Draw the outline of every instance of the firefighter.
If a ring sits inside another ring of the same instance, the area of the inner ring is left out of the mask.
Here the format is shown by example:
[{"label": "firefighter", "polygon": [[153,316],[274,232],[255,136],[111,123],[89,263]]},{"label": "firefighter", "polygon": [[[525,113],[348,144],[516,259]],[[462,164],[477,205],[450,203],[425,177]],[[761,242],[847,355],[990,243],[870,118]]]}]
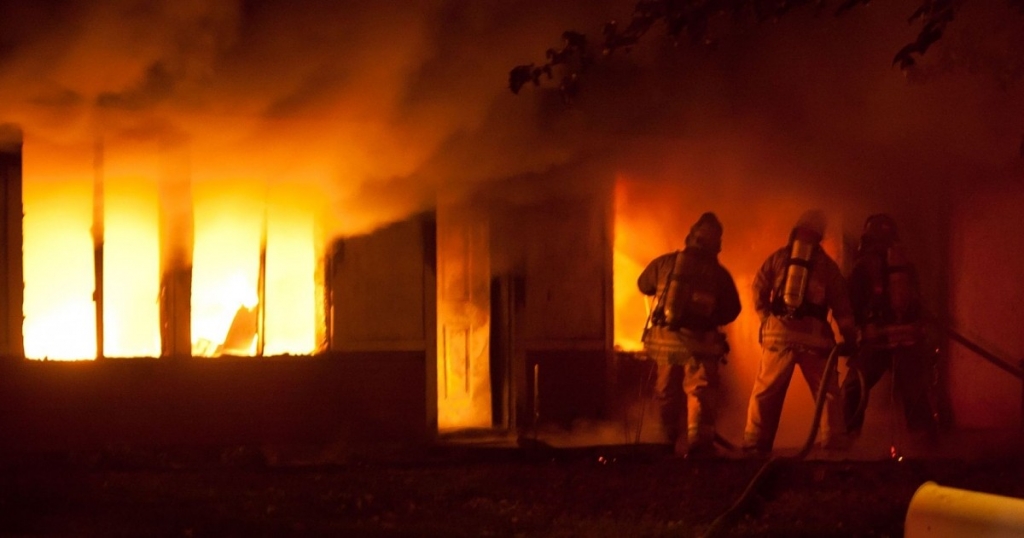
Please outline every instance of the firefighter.
[{"label": "firefighter", "polygon": [[[719,383],[718,369],[728,351],[725,335],[718,329],[737,318],[741,308],[738,293],[732,276],[718,261],[717,256],[721,249],[722,226],[714,213],[708,212],[701,215],[686,236],[684,250],[664,254],[651,261],[638,278],[638,287],[642,293],[655,299],[648,328],[643,337],[645,351],[656,366],[655,402],[664,433],[677,453],[683,451],[686,456],[701,457],[714,455],[716,409],[715,398]],[[685,447],[680,433],[683,408],[687,409]]]},{"label": "firefighter", "polygon": [[930,404],[929,391],[935,361],[934,346],[929,346],[919,286],[914,266],[907,259],[893,218],[886,214],[875,214],[866,220],[849,284],[855,320],[860,334],[859,353],[850,359],[851,375],[847,375],[842,387],[848,429],[853,439],[860,435],[869,393],[887,370],[892,370],[893,388],[902,405],[908,431],[932,437],[937,430]]},{"label": "firefighter", "polygon": [[[845,355],[852,353],[856,332],[846,281],[837,263],[820,247],[828,221],[821,210],[809,210],[802,215],[793,228],[787,245],[777,250],[767,258],[754,279],[753,290],[755,308],[761,322],[759,340],[762,347],[762,356],[749,401],[743,444],[744,452],[766,457],[772,451],[786,394],[794,369],[798,365],[815,398],[825,371],[827,357],[836,343],[834,332],[828,318],[830,312],[843,338]],[[847,444],[844,419],[837,377],[830,374],[830,381],[825,387],[825,399],[820,430],[822,446],[827,449],[845,448]]]}]

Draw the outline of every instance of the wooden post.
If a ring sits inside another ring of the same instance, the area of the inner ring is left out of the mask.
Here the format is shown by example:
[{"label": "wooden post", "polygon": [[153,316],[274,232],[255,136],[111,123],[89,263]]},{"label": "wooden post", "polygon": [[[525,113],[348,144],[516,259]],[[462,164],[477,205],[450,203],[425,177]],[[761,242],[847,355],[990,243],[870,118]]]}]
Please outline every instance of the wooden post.
[{"label": "wooden post", "polygon": [[321,208],[315,213],[314,220],[313,244],[314,254],[314,292],[317,299],[314,303],[315,343],[314,353],[322,353],[330,350],[330,295],[328,289],[327,275],[330,265],[328,242],[329,241],[326,229],[326,209]]},{"label": "wooden post", "polygon": [[0,124],[0,252],[0,347],[0,358],[24,358],[23,319],[24,287],[23,250],[22,150],[23,144],[23,133],[18,126],[10,124]]},{"label": "wooden post", "polygon": [[104,333],[104,255],[105,233],[104,176],[104,147],[102,138],[98,138],[94,147],[93,209],[92,235],[94,251],[94,291],[93,298],[95,307],[96,359],[101,361],[105,356]]},{"label": "wooden post", "polygon": [[266,316],[266,274],[267,252],[268,230],[268,216],[267,201],[265,201],[264,212],[261,229],[258,272],[257,292],[258,298],[257,313],[257,336],[256,356],[260,357],[264,356],[265,346]]},{"label": "wooden post", "polygon": [[164,139],[161,143],[162,171],[159,184],[160,224],[160,316],[162,357],[191,357],[191,305],[192,259],[194,236],[193,210],[191,190],[191,165],[185,141]]}]

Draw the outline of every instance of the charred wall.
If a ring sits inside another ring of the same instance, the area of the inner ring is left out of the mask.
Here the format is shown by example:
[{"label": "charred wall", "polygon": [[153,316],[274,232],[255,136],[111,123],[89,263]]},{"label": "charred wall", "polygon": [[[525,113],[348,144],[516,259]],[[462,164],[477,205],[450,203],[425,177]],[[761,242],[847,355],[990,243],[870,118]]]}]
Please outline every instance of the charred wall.
[{"label": "charred wall", "polygon": [[[949,275],[950,327],[1012,367],[1021,369],[1024,356],[1024,337],[1020,330],[1024,306],[1024,291],[1020,275],[1024,273],[1024,220],[1020,208],[1024,200],[1024,190],[1019,181],[1019,173],[984,187],[963,187],[956,191],[956,204],[951,212]],[[1022,381],[958,342],[950,341],[947,349],[950,398],[956,425],[963,428],[1012,429],[1023,427],[1024,395]]]},{"label": "charred wall", "polygon": [[325,264],[331,303],[328,349],[314,356],[251,358],[113,359],[74,362],[6,360],[0,373],[0,450],[94,450],[108,447],[203,446],[398,442],[419,444],[433,434],[431,419],[436,413],[431,386],[433,307],[433,260],[432,217],[419,216],[364,236],[339,241]]},{"label": "charred wall", "polygon": [[388,226],[366,235],[342,239],[333,244],[326,272],[328,300],[328,348],[339,361],[368,357],[376,368],[351,379],[368,390],[370,397],[359,406],[358,411],[380,405],[404,416],[411,438],[436,432],[437,412],[435,367],[436,359],[436,222],[433,213],[425,213]]},{"label": "charred wall", "polygon": [[3,364],[0,379],[0,431],[4,432],[0,446],[4,450],[96,450],[111,447],[183,447],[291,444],[364,443],[414,440],[423,434],[424,405],[421,392],[395,390],[422,382],[422,353],[396,352],[388,354],[372,353],[328,354],[321,357],[205,360],[111,359],[102,361],[60,362],[21,361]]},{"label": "charred wall", "polygon": [[511,205],[495,211],[496,225],[493,233],[495,278],[504,279],[510,290],[513,368],[511,374],[515,393],[517,426],[527,428],[540,424],[572,425],[573,421],[600,418],[607,415],[608,392],[612,369],[611,354],[611,234],[610,193],[595,182],[590,192],[559,195],[540,202]]},{"label": "charred wall", "polygon": [[24,356],[22,331],[24,286],[23,279],[23,253],[22,156],[22,134],[20,128],[9,124],[0,124],[0,239],[2,243],[0,258],[0,358],[15,358]]}]

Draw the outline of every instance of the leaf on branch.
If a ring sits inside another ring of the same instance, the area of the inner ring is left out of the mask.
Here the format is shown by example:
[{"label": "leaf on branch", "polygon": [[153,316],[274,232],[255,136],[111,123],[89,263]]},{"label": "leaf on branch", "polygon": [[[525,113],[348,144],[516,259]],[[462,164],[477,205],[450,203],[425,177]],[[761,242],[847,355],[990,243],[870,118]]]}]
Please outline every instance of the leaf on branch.
[{"label": "leaf on branch", "polygon": [[915,11],[908,19],[907,23],[912,23],[915,21],[924,17],[929,7],[928,3],[920,5]]},{"label": "leaf on branch", "polygon": [[943,31],[941,28],[933,27],[929,27],[922,31],[918,38],[917,43],[919,47],[918,53],[922,55],[927,51],[929,47],[941,38]]},{"label": "leaf on branch", "polygon": [[611,54],[614,50],[623,48],[628,49],[637,43],[637,39],[633,37],[621,35],[617,35],[606,38],[604,47],[603,47],[602,52],[606,55]]},{"label": "leaf on branch", "polygon": [[929,28],[922,31],[915,41],[904,46],[894,57],[893,64],[899,63],[903,70],[914,65],[915,61],[911,55],[923,55],[929,47],[941,38],[942,32],[939,28]]},{"label": "leaf on branch", "polygon": [[514,67],[510,72],[509,77],[509,88],[516,95],[526,83],[531,82],[536,86],[540,84],[540,80],[541,76],[546,75],[550,80],[551,76],[551,69],[549,65],[545,65],[541,67],[536,67],[532,64],[528,65],[522,65]]},{"label": "leaf on branch", "polygon": [[586,35],[573,31],[567,31],[563,33],[562,37],[565,43],[566,48],[571,48],[579,50],[585,50],[587,43]]},{"label": "leaf on branch", "polygon": [[[821,10],[833,4],[830,0],[637,0],[629,24],[624,27],[615,20],[608,21],[602,28],[601,50],[606,57],[618,49],[629,50],[638,43],[655,24],[664,24],[668,35],[678,42],[683,33],[693,43],[712,47],[716,44],[711,25],[720,17],[731,14],[735,21],[740,21],[744,14],[752,14],[760,22],[779,19],[796,8],[811,5]],[[509,88],[516,94],[528,82],[539,85],[542,75],[551,80],[556,65],[561,72],[560,89],[568,102],[572,100],[579,84],[578,77],[593,59],[586,35],[575,31],[567,31],[562,33],[563,45],[560,49],[547,49],[546,54],[547,62],[540,67],[525,65],[514,68],[509,74]],[[952,21],[962,0],[918,0],[919,4],[907,23],[923,25],[916,39],[902,48],[894,57],[893,63],[905,70],[916,64],[916,56],[921,56],[935,43],[940,40],[948,23]],[[869,5],[871,0],[839,0],[834,15],[838,16],[859,6]],[[1024,0],[1007,0],[1013,4],[1024,8]]]},{"label": "leaf on branch", "polygon": [[618,23],[616,20],[612,20],[606,23],[605,23],[602,29],[602,35],[606,37],[613,36],[617,33],[617,27]]},{"label": "leaf on branch", "polygon": [[514,94],[518,94],[520,90],[525,84],[531,80],[531,73],[534,67],[532,65],[522,65],[514,67],[510,72],[509,77],[509,88]]},{"label": "leaf on branch", "polygon": [[559,86],[559,91],[563,101],[566,104],[572,104],[578,92],[578,75],[575,73],[569,73],[564,76]]},{"label": "leaf on branch", "polygon": [[564,63],[566,62],[571,52],[563,48],[562,50],[548,49],[546,52],[546,57],[549,63],[553,65]]},{"label": "leaf on branch", "polygon": [[899,64],[901,70],[906,70],[914,66],[917,63],[911,55],[918,50],[918,47],[916,43],[911,43],[905,46],[899,51],[898,51],[893,60],[892,65]]},{"label": "leaf on branch", "polygon": [[636,6],[630,23],[622,32],[618,31],[617,22],[613,20],[605,25],[603,29],[604,39],[603,53],[607,55],[619,48],[629,48],[636,44],[641,37],[647,32],[656,21],[666,16],[661,4],[664,2],[656,1],[645,2],[641,1]]},{"label": "leaf on branch", "polygon": [[893,65],[899,64],[902,70],[906,70],[914,66],[916,62],[912,55],[922,56],[935,43],[940,40],[948,23],[954,19],[955,11],[953,3],[949,0],[924,0],[918,8],[909,19],[911,23],[919,20],[923,22],[923,26],[915,40],[902,48],[894,57]]},{"label": "leaf on branch", "polygon": [[687,29],[689,19],[685,16],[676,16],[666,21],[668,35],[675,37]]}]

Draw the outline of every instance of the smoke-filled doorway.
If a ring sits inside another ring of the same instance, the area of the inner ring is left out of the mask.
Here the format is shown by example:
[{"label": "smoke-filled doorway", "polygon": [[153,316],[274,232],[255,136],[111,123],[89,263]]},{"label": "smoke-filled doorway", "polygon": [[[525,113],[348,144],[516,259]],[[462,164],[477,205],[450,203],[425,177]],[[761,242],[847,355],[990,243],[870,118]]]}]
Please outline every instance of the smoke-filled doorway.
[{"label": "smoke-filled doorway", "polygon": [[522,287],[522,279],[508,273],[494,274],[491,280],[491,293],[490,368],[491,404],[492,422],[496,428],[510,429],[516,422],[514,381],[515,377],[514,359],[515,355],[515,342],[514,325],[517,290]]}]

